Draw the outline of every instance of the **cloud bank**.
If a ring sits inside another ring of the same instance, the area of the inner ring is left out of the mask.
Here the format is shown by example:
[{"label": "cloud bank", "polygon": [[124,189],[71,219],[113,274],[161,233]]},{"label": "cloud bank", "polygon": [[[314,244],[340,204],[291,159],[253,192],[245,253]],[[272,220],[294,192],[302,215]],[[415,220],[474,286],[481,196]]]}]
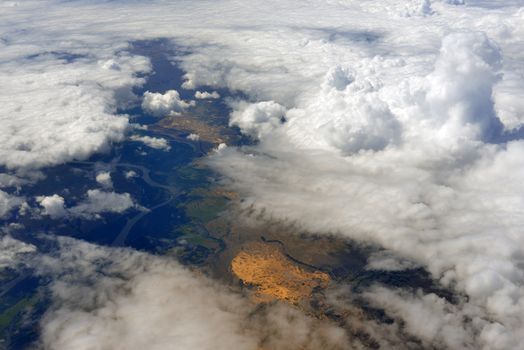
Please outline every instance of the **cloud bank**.
[{"label": "cloud bank", "polygon": [[290,308],[279,305],[270,306],[267,312],[256,312],[256,306],[243,296],[204,276],[186,269],[170,258],[159,257],[126,249],[105,248],[66,238],[59,238],[60,249],[58,254],[41,256],[36,260],[39,273],[43,276],[52,276],[54,281],[51,286],[53,304],[42,320],[42,335],[40,347],[47,349],[73,348],[78,349],[106,348],[119,349],[166,349],[257,349],[261,347],[275,349],[316,349],[320,346],[326,349],[347,349],[343,333],[335,327],[323,324]]},{"label": "cloud bank", "polygon": [[[521,267],[523,236],[518,232],[522,224],[522,189],[516,178],[522,176],[520,156],[524,146],[520,140],[496,144],[503,136],[504,126],[497,114],[493,91],[501,78],[501,51],[485,34],[476,32],[452,33],[443,38],[431,72],[418,77],[409,77],[399,84],[389,85],[387,78],[374,86],[369,84],[369,77],[362,78],[359,71],[343,80],[339,69],[328,72],[318,92],[301,106],[289,110],[285,116],[288,121],[268,136],[258,135],[261,141],[256,150],[247,148],[239,152],[230,148],[216,154],[211,163],[232,179],[231,185],[252,199],[244,204],[265,211],[269,216],[292,221],[313,232],[337,232],[359,241],[377,244],[426,267],[443,286],[467,295],[469,299],[456,307],[434,296],[418,294],[410,297],[417,301],[410,302],[406,294],[384,291],[367,296],[387,311],[403,320],[409,333],[424,341],[426,347],[506,349],[519,347],[524,321],[521,316],[524,305],[523,271]],[[420,328],[416,315],[426,313],[434,318],[424,330]],[[240,129],[248,134],[258,125],[254,118]],[[455,332],[460,323],[463,331]],[[446,324],[456,324],[447,330]]]}]

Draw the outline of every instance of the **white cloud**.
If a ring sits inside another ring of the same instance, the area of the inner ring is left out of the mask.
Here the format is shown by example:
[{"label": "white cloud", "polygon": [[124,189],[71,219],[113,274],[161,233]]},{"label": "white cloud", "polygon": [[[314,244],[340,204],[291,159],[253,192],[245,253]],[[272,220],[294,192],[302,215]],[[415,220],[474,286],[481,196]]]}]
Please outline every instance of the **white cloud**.
[{"label": "white cloud", "polygon": [[391,144],[397,144],[401,137],[402,128],[397,118],[391,111],[389,107],[380,97],[377,87],[373,86],[366,78],[344,76],[338,65],[335,71],[328,72],[317,95],[310,99],[304,108],[296,108],[289,111],[287,115],[289,122],[287,129],[288,136],[300,147],[311,149],[319,148],[348,154],[364,150],[381,150]]},{"label": "white cloud", "polygon": [[87,191],[87,197],[82,201],[70,208],[66,208],[64,202],[64,198],[56,194],[49,196],[39,196],[35,199],[43,208],[42,214],[47,215],[54,219],[71,216],[76,217],[83,217],[89,219],[96,219],[100,213],[122,213],[131,208],[136,207],[129,193],[119,193],[103,191],[96,189]]},{"label": "white cloud", "polygon": [[4,235],[0,240],[0,269],[7,267],[14,267],[21,262],[21,257],[25,254],[32,253],[36,251],[36,247],[34,246],[15,239],[8,235]]},{"label": "white cloud", "polygon": [[216,99],[220,98],[220,94],[218,92],[214,91],[210,92],[212,93],[205,91],[196,91],[195,94],[195,98],[198,99]]},{"label": "white cloud", "polygon": [[138,175],[135,171],[131,170],[124,172],[124,174],[125,178],[128,179],[134,178],[138,176]]},{"label": "white cloud", "polygon": [[[256,149],[239,152],[229,148],[216,154],[212,164],[233,179],[232,185],[249,198],[245,205],[265,210],[268,216],[294,222],[313,232],[338,232],[360,241],[378,243],[408,260],[370,259],[369,269],[403,269],[410,266],[409,261],[425,266],[442,285],[467,294],[471,298],[456,307],[464,315],[453,323],[470,318],[474,324],[471,329],[448,336],[437,332],[453,312],[433,313],[436,332],[417,329],[416,313],[424,314],[423,302],[433,298],[428,295],[413,296],[413,311],[398,311],[397,316],[413,326],[407,331],[432,345],[445,344],[452,348],[464,342],[475,348],[510,348],[519,342],[524,319],[518,316],[524,306],[524,288],[519,287],[524,279],[519,260],[524,237],[517,232],[521,224],[522,194],[517,178],[521,176],[519,158],[524,142],[516,141],[500,147],[487,142],[500,136],[504,126],[498,117],[493,92],[504,68],[500,63],[501,50],[482,33],[464,32],[444,36],[441,47],[436,53],[433,67],[420,76],[407,77],[401,82],[388,79],[391,70],[413,69],[402,60],[373,58],[360,67],[353,67],[352,72],[338,68],[328,71],[319,88],[286,114],[288,121],[276,131],[267,135]],[[383,307],[393,311],[397,306],[385,303]]]},{"label": "white cloud", "polygon": [[192,141],[198,141],[200,138],[201,137],[197,134],[192,133],[188,135],[187,138],[188,139]]},{"label": "white cloud", "polygon": [[25,184],[29,183],[29,181],[13,175],[2,173],[0,173],[0,188],[11,187],[20,187]]},{"label": "white cloud", "polygon": [[101,247],[70,239],[60,238],[59,242],[61,249],[57,255],[42,256],[35,265],[41,275],[54,277],[51,286],[53,303],[42,321],[42,344],[44,348],[56,349],[71,348],[82,350],[96,348],[127,349],[166,349],[257,349],[264,347],[275,349],[347,349],[345,335],[336,327],[324,324],[291,308],[280,305],[268,305],[264,308],[259,308],[240,294],[204,276],[183,267],[171,258],[154,256],[127,249]]},{"label": "white cloud", "polygon": [[[40,59],[26,60],[15,60],[8,64],[3,63],[0,75],[6,89],[2,98],[3,110],[0,114],[1,121],[0,136],[2,143],[0,154],[0,164],[12,168],[35,168],[58,164],[75,159],[85,159],[93,153],[107,150],[111,143],[121,141],[128,126],[127,117],[114,115],[117,104],[116,91],[123,91],[142,81],[130,75],[138,69],[147,69],[143,59],[124,57],[119,59],[123,68],[119,71],[108,71],[89,59],[67,64],[52,55]],[[132,67],[141,63],[142,67]]]},{"label": "white cloud", "polygon": [[266,101],[253,104],[249,104],[241,103],[235,106],[236,110],[231,114],[230,125],[238,126],[241,130],[244,133],[259,139],[270,133],[281,125],[285,119],[286,108],[273,101]]},{"label": "white cloud", "polygon": [[18,196],[8,194],[8,193],[1,190],[0,191],[0,218],[6,218],[10,212],[14,209],[19,207],[23,205],[25,202],[23,198]]},{"label": "white cloud", "polygon": [[138,130],[147,131],[148,129],[148,125],[143,125],[135,123],[131,123],[130,126],[132,128],[136,130]]},{"label": "white cloud", "polygon": [[154,116],[159,117],[164,117],[173,113],[179,113],[192,106],[195,104],[193,100],[188,102],[181,99],[178,91],[174,90],[167,90],[164,94],[160,93],[154,93],[147,91],[145,92],[143,97],[142,108],[148,113]]},{"label": "white cloud", "polygon": [[92,190],[88,190],[86,199],[75,206],[67,210],[71,215],[78,216],[83,216],[89,218],[96,217],[97,214],[106,212],[113,213],[122,213],[130,208],[134,207],[134,203],[129,193],[123,193],[107,192],[96,189]]},{"label": "white cloud", "polygon": [[502,125],[495,113],[492,97],[494,84],[498,82],[500,78],[498,72],[501,68],[501,50],[483,34],[484,33],[461,33],[448,35],[443,39],[442,46],[434,71],[427,78],[428,89],[426,99],[432,113],[433,120],[438,122],[444,118],[444,122],[439,131],[445,139],[454,138],[469,138],[491,140],[501,131]]},{"label": "white cloud", "polygon": [[110,172],[106,171],[102,171],[104,172],[99,172],[96,176],[96,182],[103,186],[103,187],[110,188],[113,186],[112,179],[111,181],[111,176]]},{"label": "white cloud", "polygon": [[365,293],[365,298],[371,301],[372,306],[385,308],[393,318],[406,321],[404,327],[408,333],[414,335],[421,340],[423,348],[437,347],[451,349],[476,349],[474,340],[475,326],[473,323],[468,324],[464,322],[464,315],[458,307],[449,303],[444,299],[434,294],[424,294],[419,291],[417,296],[401,291],[395,291],[381,287],[375,287]]},{"label": "white cloud", "polygon": [[170,147],[169,143],[166,139],[154,137],[146,136],[133,135],[129,138],[133,141],[141,142],[150,147],[156,149],[167,151],[169,151],[171,147]]},{"label": "white cloud", "polygon": [[51,195],[53,196],[40,196],[36,198],[37,202],[44,208],[42,215],[48,215],[54,219],[63,217],[67,215],[67,212],[64,205],[64,198],[56,194]]}]

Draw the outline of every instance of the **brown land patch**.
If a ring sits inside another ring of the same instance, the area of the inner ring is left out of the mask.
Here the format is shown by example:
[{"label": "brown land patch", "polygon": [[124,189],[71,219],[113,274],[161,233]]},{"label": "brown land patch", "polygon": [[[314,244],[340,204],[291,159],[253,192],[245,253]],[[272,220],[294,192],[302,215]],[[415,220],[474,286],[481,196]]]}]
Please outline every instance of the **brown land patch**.
[{"label": "brown land patch", "polygon": [[296,305],[301,300],[310,297],[315,288],[326,288],[330,281],[330,277],[325,273],[318,271],[310,272],[292,262],[277,248],[271,245],[260,243],[252,243],[245,246],[233,259],[231,263],[231,268],[234,274],[244,283],[255,287],[254,299],[258,302],[270,301],[276,299],[286,301]]}]

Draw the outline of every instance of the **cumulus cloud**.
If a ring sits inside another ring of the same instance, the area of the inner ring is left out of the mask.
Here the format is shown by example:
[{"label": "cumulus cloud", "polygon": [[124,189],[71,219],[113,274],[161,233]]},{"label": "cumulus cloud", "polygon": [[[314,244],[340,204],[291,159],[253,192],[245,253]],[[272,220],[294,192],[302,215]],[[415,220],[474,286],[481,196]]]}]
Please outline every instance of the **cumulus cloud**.
[{"label": "cumulus cloud", "polygon": [[104,187],[109,188],[111,188],[113,185],[110,172],[106,171],[104,171],[98,173],[95,178],[97,183],[98,183]]},{"label": "cumulus cloud", "polygon": [[147,136],[132,135],[130,138],[132,141],[141,142],[148,146],[149,147],[156,149],[167,151],[169,151],[171,148],[167,140],[163,138],[159,138],[155,137]]},{"label": "cumulus cloud", "polygon": [[164,94],[160,93],[154,93],[147,91],[145,92],[143,97],[142,108],[148,113],[154,116],[159,117],[163,117],[169,115],[173,113],[179,113],[190,107],[195,105],[195,101],[190,101],[188,102],[181,99],[178,91],[174,90],[167,90]]},{"label": "cumulus cloud", "polygon": [[477,138],[490,141],[502,131],[502,124],[495,113],[494,104],[492,97],[494,84],[500,80],[501,58],[500,49],[482,33],[475,32],[471,33],[459,33],[446,36],[443,40],[439,57],[436,63],[434,72],[426,78],[429,86],[426,98],[433,115],[434,120],[446,119],[441,129],[446,138],[452,137]]},{"label": "cumulus cloud", "polygon": [[37,260],[37,268],[40,274],[54,277],[51,287],[53,304],[43,319],[41,343],[44,348],[55,349],[69,348],[82,349],[105,347],[116,349],[164,349],[168,347],[175,349],[258,349],[265,346],[274,349],[316,349],[320,346],[326,349],[347,349],[343,333],[333,326],[319,324],[316,320],[288,307],[275,305],[266,310],[257,307],[240,294],[202,275],[185,268],[170,258],[150,255],[126,249],[105,248],[74,240],[60,238],[60,250],[58,254],[43,256]]},{"label": "cumulus cloud", "polygon": [[220,94],[218,92],[214,91],[210,92],[204,91],[196,91],[195,94],[195,98],[198,99],[216,99],[220,98]]},{"label": "cumulus cloud", "polygon": [[135,171],[131,170],[127,171],[126,172],[125,170],[124,175],[126,179],[131,179],[137,177],[138,175]]},{"label": "cumulus cloud", "polygon": [[86,198],[74,206],[67,208],[64,203],[64,198],[56,194],[49,196],[40,196],[36,197],[36,201],[43,207],[42,214],[47,215],[54,219],[70,216],[75,217],[83,217],[87,219],[94,219],[98,217],[100,213],[122,213],[135,206],[135,205],[129,193],[120,193],[104,191],[97,189],[87,190]]},{"label": "cumulus cloud", "polygon": [[[497,114],[493,92],[503,70],[500,48],[483,33],[465,31],[443,37],[432,67],[420,76],[406,78],[399,84],[389,79],[385,70],[376,78],[378,68],[403,71],[405,60],[371,59],[365,63],[377,67],[372,74],[363,67],[347,70],[337,67],[327,72],[317,91],[286,113],[287,122],[275,132],[268,134],[255,149],[246,148],[239,152],[230,148],[215,154],[210,163],[233,179],[232,185],[250,199],[244,205],[262,209],[269,216],[297,223],[314,232],[338,232],[360,241],[373,242],[396,252],[399,257],[375,256],[370,258],[368,269],[398,270],[420,265],[425,266],[442,285],[468,295],[469,299],[456,306],[449,305],[432,295],[399,296],[395,305],[383,302],[379,305],[409,324],[406,331],[433,346],[483,348],[513,348],[519,341],[524,319],[517,316],[523,304],[524,289],[520,287],[524,274],[519,263],[524,237],[513,230],[520,226],[521,190],[514,177],[521,161],[516,158],[522,148],[522,141],[515,141],[501,146],[494,144],[505,128]],[[417,329],[417,313],[431,315],[435,320]],[[431,308],[441,304],[439,313]],[[456,326],[446,328],[447,321]]]},{"label": "cumulus cloud", "polygon": [[357,152],[361,150],[381,150],[389,145],[398,143],[401,137],[402,128],[397,118],[391,111],[389,107],[380,97],[377,89],[366,80],[359,80],[351,81],[352,77],[343,75],[342,71],[338,70],[327,74],[322,88],[314,98],[309,101],[305,108],[290,110],[287,115],[289,119],[288,134],[296,144],[303,148],[332,150],[346,154]]},{"label": "cumulus cloud", "polygon": [[264,101],[253,104],[240,103],[232,114],[230,120],[230,125],[238,126],[242,132],[251,136],[259,139],[270,133],[285,121],[286,108],[273,101]]},{"label": "cumulus cloud", "polygon": [[200,138],[201,137],[197,134],[192,133],[188,135],[187,138],[188,139],[192,141],[198,141]]},{"label": "cumulus cloud", "polygon": [[67,212],[64,205],[64,198],[56,194],[51,195],[53,196],[40,196],[36,198],[37,202],[43,207],[42,215],[47,215],[54,219],[66,216]]}]

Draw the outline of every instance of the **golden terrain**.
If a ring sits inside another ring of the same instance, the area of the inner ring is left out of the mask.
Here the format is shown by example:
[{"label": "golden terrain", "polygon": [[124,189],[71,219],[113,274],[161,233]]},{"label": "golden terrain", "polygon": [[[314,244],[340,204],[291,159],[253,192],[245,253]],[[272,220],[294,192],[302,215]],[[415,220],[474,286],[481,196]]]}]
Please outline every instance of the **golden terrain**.
[{"label": "golden terrain", "polygon": [[181,132],[198,134],[200,140],[206,142],[216,145],[223,143],[228,143],[229,139],[229,135],[226,134],[228,130],[202,121],[198,116],[190,114],[183,114],[179,115],[168,116],[159,121],[156,125],[153,125],[150,129],[158,132],[176,135]]},{"label": "golden terrain", "polygon": [[271,245],[257,242],[246,245],[233,259],[231,263],[232,272],[245,284],[255,287],[254,300],[257,302],[263,302],[277,299],[294,304],[298,304],[303,299],[308,299],[316,288],[326,288],[330,282],[330,278],[328,274],[318,271],[309,272],[292,262],[278,249]]}]

